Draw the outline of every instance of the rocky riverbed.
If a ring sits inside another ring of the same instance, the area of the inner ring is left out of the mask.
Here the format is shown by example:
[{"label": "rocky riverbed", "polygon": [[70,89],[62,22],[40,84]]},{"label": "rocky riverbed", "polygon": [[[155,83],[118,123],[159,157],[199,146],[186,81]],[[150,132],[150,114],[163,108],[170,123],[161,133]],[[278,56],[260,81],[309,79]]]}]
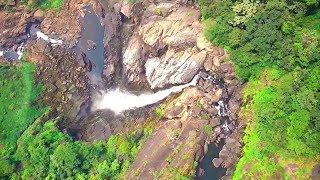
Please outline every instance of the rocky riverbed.
[{"label": "rocky riverbed", "polygon": [[[16,12],[0,11],[0,17],[5,23],[0,24],[0,40],[1,48],[16,51],[21,43],[25,43],[27,60],[37,64],[36,78],[45,88],[42,98],[44,105],[53,107],[53,116],[64,116],[60,123],[61,129],[79,139],[87,141],[104,140],[114,133],[126,131],[154,120],[156,125],[153,133],[143,146],[135,161],[126,173],[124,178],[133,179],[170,179],[178,173],[195,176],[197,164],[202,160],[208,150],[208,145],[220,141],[224,144],[217,158],[212,160],[212,172],[218,167],[228,168],[224,178],[230,178],[241,153],[243,129],[244,124],[238,121],[238,114],[242,100],[242,84],[236,79],[233,65],[228,62],[228,56],[225,50],[211,45],[204,37],[203,32],[204,28],[200,21],[200,12],[195,4],[176,1],[157,2],[149,1],[137,1],[133,3],[111,0],[107,1],[69,0],[61,10],[45,12],[40,10],[28,11],[18,6]],[[174,86],[190,82],[201,71],[197,86],[184,89],[181,93],[174,94],[158,104],[124,112],[121,117],[108,110],[92,111],[91,106],[94,102],[94,98],[100,91],[118,87],[136,94],[147,92],[152,93]],[[91,13],[97,14],[104,36],[102,46],[93,39],[86,39],[81,33],[84,18],[87,12],[84,7],[92,6]],[[39,29],[48,36],[62,40],[62,45],[54,47],[41,39],[32,38],[28,37],[28,28],[33,24],[37,24]],[[103,64],[89,63],[86,59],[87,50],[92,52],[97,44],[102,49]],[[89,74],[93,68],[101,68],[103,72],[94,71],[97,79],[103,79],[98,85]],[[155,117],[154,110],[159,104],[163,104],[163,116]],[[79,51],[75,50],[77,43],[82,41],[86,45],[90,46],[89,50],[84,48]],[[197,177],[201,178],[204,171],[199,166]]]}]

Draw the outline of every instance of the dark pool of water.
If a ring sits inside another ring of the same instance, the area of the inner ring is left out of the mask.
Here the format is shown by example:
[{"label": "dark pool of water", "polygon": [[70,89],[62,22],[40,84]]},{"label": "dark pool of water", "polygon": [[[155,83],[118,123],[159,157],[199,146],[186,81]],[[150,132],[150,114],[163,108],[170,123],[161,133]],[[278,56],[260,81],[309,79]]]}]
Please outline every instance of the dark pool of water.
[{"label": "dark pool of water", "polygon": [[217,180],[221,178],[221,177],[225,175],[227,169],[221,167],[217,168],[215,168],[212,162],[213,159],[219,157],[219,153],[221,150],[223,146],[224,142],[222,141],[219,142],[218,147],[213,144],[214,143],[209,144],[208,148],[208,152],[205,155],[203,159],[200,163],[200,168],[204,170],[204,172],[203,176],[197,178],[197,179],[204,180]]},{"label": "dark pool of water", "polygon": [[101,24],[98,17],[90,6],[86,6],[88,7],[84,7],[85,15],[82,21],[81,36],[78,43],[76,48],[76,52],[85,54],[85,62],[91,66],[92,67],[88,75],[90,79],[93,84],[98,84],[102,79],[101,77],[103,69],[104,61],[104,46],[103,42],[104,36],[104,28]]},{"label": "dark pool of water", "polygon": [[18,61],[18,57],[19,57],[18,53],[14,51],[4,51],[3,56],[4,58],[13,63],[17,62]]}]

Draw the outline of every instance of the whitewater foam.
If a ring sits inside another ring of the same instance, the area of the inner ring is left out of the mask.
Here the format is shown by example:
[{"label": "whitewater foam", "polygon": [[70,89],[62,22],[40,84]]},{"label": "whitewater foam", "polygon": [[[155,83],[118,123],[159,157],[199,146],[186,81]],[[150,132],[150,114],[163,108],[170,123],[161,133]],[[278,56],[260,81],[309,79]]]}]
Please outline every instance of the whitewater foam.
[{"label": "whitewater foam", "polygon": [[18,57],[19,61],[21,59],[23,55],[24,49],[23,43],[21,43],[17,50]]},{"label": "whitewater foam", "polygon": [[52,44],[52,46],[60,45],[62,44],[62,40],[56,40],[51,38],[40,31],[37,31],[36,33],[37,37],[42,39]]},{"label": "whitewater foam", "polygon": [[126,110],[133,109],[146,106],[149,105],[154,104],[164,99],[172,93],[176,93],[181,91],[185,88],[190,86],[194,86],[198,83],[197,82],[199,76],[197,74],[192,81],[190,83],[182,85],[172,87],[168,89],[162,90],[152,94],[147,94],[135,95],[123,90],[117,89],[106,92],[102,92],[101,98],[100,96],[99,99],[94,102],[93,106],[93,110],[109,109],[113,111],[117,114],[118,114]]}]

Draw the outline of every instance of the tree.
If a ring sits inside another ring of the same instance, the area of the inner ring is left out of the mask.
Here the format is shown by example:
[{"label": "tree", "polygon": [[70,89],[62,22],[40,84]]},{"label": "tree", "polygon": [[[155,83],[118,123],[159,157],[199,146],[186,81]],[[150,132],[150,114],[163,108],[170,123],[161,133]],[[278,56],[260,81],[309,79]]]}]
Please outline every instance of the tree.
[{"label": "tree", "polygon": [[63,179],[67,177],[73,177],[77,172],[79,167],[78,167],[80,163],[78,159],[78,155],[73,146],[71,143],[66,143],[64,144],[60,144],[55,150],[53,154],[50,158],[51,161],[50,166],[50,173],[55,174],[58,179]]}]

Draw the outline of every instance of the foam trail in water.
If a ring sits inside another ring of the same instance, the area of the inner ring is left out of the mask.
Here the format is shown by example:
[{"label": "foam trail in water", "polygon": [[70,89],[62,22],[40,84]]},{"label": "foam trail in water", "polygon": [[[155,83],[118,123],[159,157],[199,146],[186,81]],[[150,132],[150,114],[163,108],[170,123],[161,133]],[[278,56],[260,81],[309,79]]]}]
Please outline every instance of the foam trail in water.
[{"label": "foam trail in water", "polygon": [[1,58],[4,54],[4,51],[0,51],[0,56]]},{"label": "foam trail in water", "polygon": [[126,110],[133,109],[146,106],[152,104],[156,103],[164,99],[172,93],[176,93],[181,91],[185,88],[190,86],[194,86],[197,84],[198,76],[197,74],[192,81],[190,83],[178,86],[175,86],[168,89],[159,91],[153,94],[147,94],[135,95],[125,91],[121,91],[120,89],[116,89],[102,94],[102,97],[98,100],[96,100],[93,106],[94,111],[95,110],[104,109],[109,109],[113,111],[117,114],[118,114]]},{"label": "foam trail in water", "polygon": [[40,31],[37,31],[36,33],[37,37],[42,39],[52,44],[52,46],[54,46],[62,44],[62,41],[60,40],[56,40],[49,37]]},{"label": "foam trail in water", "polygon": [[22,57],[24,49],[23,43],[21,43],[17,50],[18,57],[19,61]]}]

